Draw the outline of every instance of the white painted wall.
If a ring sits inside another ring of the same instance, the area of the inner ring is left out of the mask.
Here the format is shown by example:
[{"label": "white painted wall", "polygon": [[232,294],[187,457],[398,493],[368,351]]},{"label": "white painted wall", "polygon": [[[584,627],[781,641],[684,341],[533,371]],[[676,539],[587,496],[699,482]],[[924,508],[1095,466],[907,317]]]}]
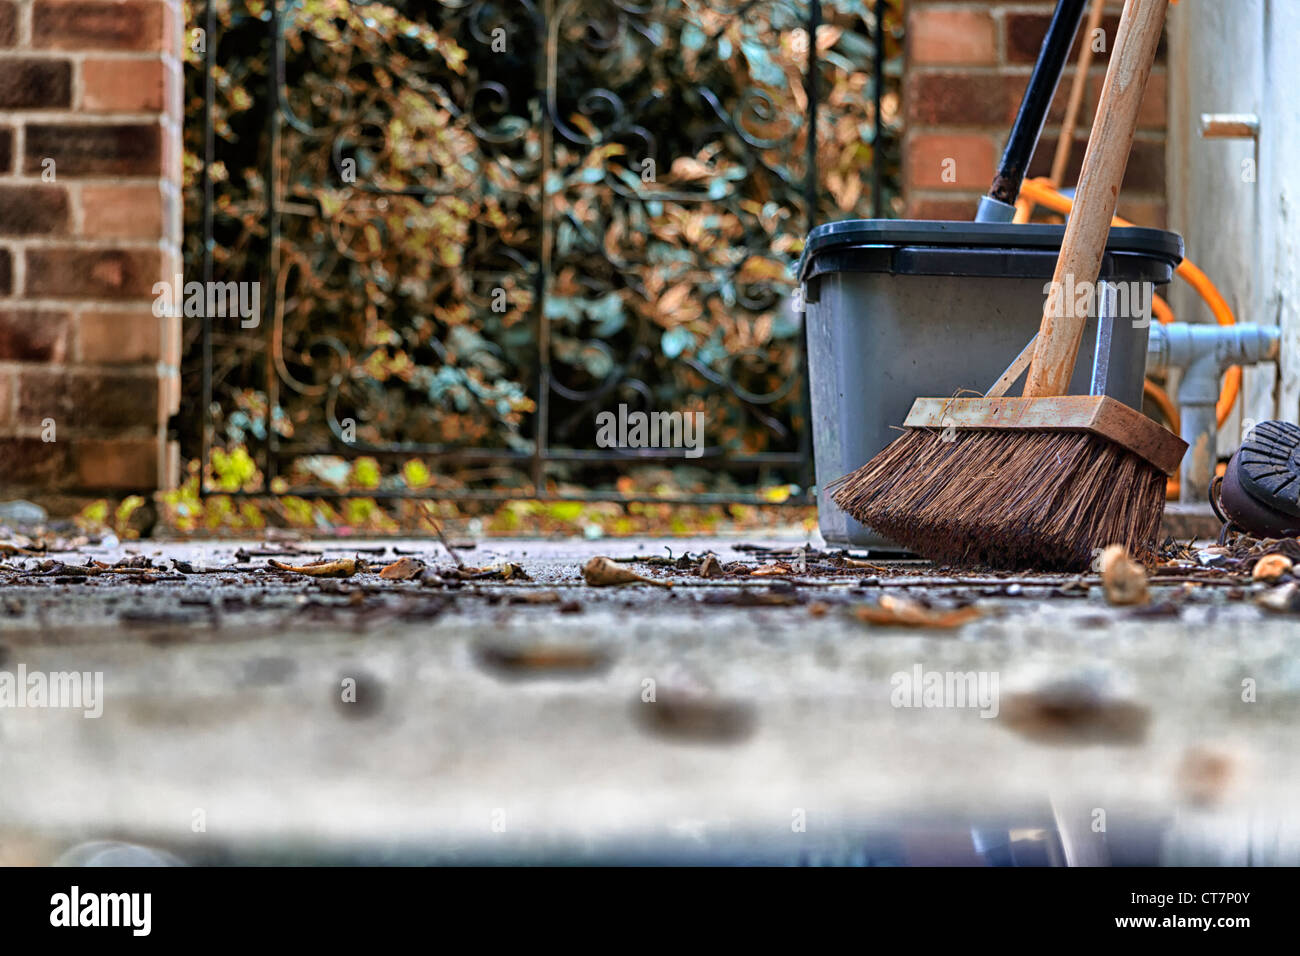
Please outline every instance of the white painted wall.
[{"label": "white painted wall", "polygon": [[[1201,139],[1198,119],[1203,112],[1260,113],[1264,98],[1263,23],[1268,0],[1183,0],[1169,9],[1169,123],[1167,151],[1170,227],[1184,235],[1188,256],[1215,282],[1240,321],[1260,321],[1258,302],[1260,187],[1247,173],[1258,179],[1256,145],[1251,141]],[[1271,418],[1272,370],[1248,373],[1243,388],[1245,417]],[[1171,303],[1180,321],[1213,322],[1213,316],[1190,286],[1178,279],[1171,291]],[[1223,453],[1235,447],[1241,434],[1237,415],[1221,431],[1219,447]],[[1265,399],[1271,411],[1263,413]]]},{"label": "white painted wall", "polygon": [[1300,4],[1295,0],[1270,0],[1265,4],[1263,73],[1266,79],[1262,117],[1260,194],[1261,202],[1260,257],[1259,264],[1261,321],[1274,321],[1283,328],[1282,355],[1274,415],[1293,421],[1300,421],[1300,260],[1300,187],[1296,184],[1300,171]]},{"label": "white painted wall", "polygon": [[[1295,178],[1300,174],[1300,1],[1290,0],[1183,0],[1169,12],[1170,52],[1168,170],[1170,227],[1184,234],[1188,255],[1215,281],[1241,322],[1282,325],[1284,337],[1280,367],[1267,365],[1246,371],[1241,411],[1220,433],[1220,453],[1230,452],[1240,442],[1240,418],[1300,420],[1300,216],[1300,195]],[[1201,113],[1256,113],[1262,122],[1259,144],[1246,140],[1204,140],[1198,131]],[[1192,290],[1181,282],[1170,298],[1180,321],[1212,321],[1212,316]]]}]

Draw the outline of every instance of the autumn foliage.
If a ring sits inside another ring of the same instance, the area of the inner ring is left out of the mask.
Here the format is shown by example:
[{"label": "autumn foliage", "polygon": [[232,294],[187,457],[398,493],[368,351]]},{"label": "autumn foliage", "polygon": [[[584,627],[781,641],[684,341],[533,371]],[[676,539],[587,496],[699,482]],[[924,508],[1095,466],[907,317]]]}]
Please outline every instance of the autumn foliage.
[{"label": "autumn foliage", "polygon": [[[216,0],[214,48],[213,278],[261,282],[272,310],[259,328],[213,323],[211,432],[217,449],[250,451],[249,487],[263,483],[268,439],[282,448],[274,492],[344,482],[357,455],[375,454],[378,488],[404,486],[403,461],[423,461],[430,492],[485,489],[527,497],[534,488],[529,459],[541,435],[557,459],[545,465],[546,490],[671,488],[721,492],[805,485],[809,471],[793,465],[728,469],[735,456],[800,451],[804,422],[798,316],[788,301],[807,226],[807,5],[801,2],[727,3],[692,0],[600,0],[366,4],[315,0],[280,6],[283,84],[268,83],[270,19],[264,3]],[[817,220],[870,215],[874,141],[872,4],[861,0],[823,0],[817,51]],[[591,462],[566,453],[594,451],[595,415],[618,405],[704,414],[711,457],[697,463]],[[189,49],[186,75],[186,274],[202,275],[203,55]],[[891,62],[884,102],[884,210],[896,208],[897,64]],[[201,323],[186,320],[185,394],[199,395],[202,369]],[[196,458],[203,403],[190,400],[178,433]],[[494,460],[457,460],[449,450],[500,451]],[[274,88],[281,102],[273,146],[268,121]],[[202,5],[187,9],[191,31],[204,25]]]}]

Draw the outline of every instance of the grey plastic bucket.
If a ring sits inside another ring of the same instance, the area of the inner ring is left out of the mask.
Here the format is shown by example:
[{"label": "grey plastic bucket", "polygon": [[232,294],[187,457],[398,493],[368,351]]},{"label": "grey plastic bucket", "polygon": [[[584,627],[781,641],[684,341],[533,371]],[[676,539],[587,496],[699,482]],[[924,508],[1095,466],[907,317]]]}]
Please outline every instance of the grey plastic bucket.
[{"label": "grey plastic bucket", "polygon": [[[1064,230],[1064,226],[893,220],[859,220],[825,224],[812,231],[799,270],[806,324],[819,523],[822,534],[833,545],[889,549],[892,543],[850,518],[828,498],[825,485],[865,463],[894,439],[915,398],[986,391],[1037,331]],[[1071,387],[1071,394],[1105,394],[1140,409],[1152,294],[1168,283],[1183,254],[1182,238],[1174,232],[1133,227],[1111,229],[1096,292],[1100,317],[1089,318]],[[1107,330],[1101,348],[1110,361],[1096,364],[1099,325]]]}]

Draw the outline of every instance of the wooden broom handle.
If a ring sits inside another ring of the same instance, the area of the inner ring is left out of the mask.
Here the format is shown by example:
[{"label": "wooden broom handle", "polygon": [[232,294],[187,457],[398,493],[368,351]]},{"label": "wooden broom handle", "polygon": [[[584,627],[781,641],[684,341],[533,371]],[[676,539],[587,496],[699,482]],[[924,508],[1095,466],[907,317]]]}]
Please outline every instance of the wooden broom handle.
[{"label": "wooden broom handle", "polygon": [[1053,279],[1053,290],[1064,290],[1062,295],[1048,295],[1023,396],[1033,399],[1067,394],[1088,315],[1074,315],[1075,291],[1097,283],[1111,221],[1114,215],[1146,85],[1162,33],[1168,0],[1126,0],[1078,183],[1075,202],[1068,221]]}]

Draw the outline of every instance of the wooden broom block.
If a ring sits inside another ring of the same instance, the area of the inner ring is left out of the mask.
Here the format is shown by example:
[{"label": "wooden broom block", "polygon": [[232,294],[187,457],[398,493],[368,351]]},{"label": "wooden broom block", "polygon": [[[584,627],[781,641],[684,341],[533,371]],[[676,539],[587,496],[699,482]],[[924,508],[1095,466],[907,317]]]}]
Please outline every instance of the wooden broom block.
[{"label": "wooden broom block", "polygon": [[1181,438],[1141,413],[1108,396],[1058,396],[1038,399],[1018,397],[986,398],[917,398],[903,427],[943,430],[946,426],[962,430],[1001,429],[1087,432],[1105,438],[1143,458],[1166,474],[1175,474],[1188,446]]}]

